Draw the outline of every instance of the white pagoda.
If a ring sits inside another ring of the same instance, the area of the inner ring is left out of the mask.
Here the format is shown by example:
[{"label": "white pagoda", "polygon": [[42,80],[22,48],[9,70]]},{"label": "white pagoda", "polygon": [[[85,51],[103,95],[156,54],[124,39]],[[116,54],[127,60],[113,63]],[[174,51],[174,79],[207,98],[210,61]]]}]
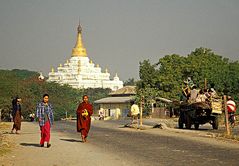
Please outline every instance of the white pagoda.
[{"label": "white pagoda", "polygon": [[79,23],[78,30],[77,39],[75,47],[72,50],[72,55],[70,59],[66,61],[67,62],[62,65],[61,63],[58,68],[57,66],[57,72],[56,70],[55,72],[53,67],[51,72],[49,72],[49,77],[47,81],[52,82],[56,82],[62,85],[64,84],[68,84],[74,88],[109,88],[113,91],[114,91],[123,87],[123,83],[116,74],[112,81],[111,79],[110,81],[110,74],[106,68],[104,73],[99,66],[100,65],[95,65],[87,56],[86,50],[83,45],[82,38],[82,29]]}]

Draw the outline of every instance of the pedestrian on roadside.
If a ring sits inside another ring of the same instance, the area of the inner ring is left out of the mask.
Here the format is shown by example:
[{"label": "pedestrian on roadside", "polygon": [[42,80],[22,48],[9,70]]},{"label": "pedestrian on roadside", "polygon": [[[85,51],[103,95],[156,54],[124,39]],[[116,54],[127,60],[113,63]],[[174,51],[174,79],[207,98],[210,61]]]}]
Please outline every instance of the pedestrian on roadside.
[{"label": "pedestrian on roadside", "polygon": [[131,109],[131,115],[132,119],[131,124],[137,123],[135,124],[137,124],[137,128],[139,124],[138,119],[139,115],[140,111],[139,113],[139,108],[137,104],[136,105],[135,101],[132,101],[131,104],[132,104]]},{"label": "pedestrian on roadside", "polygon": [[19,130],[21,129],[21,116],[22,118],[21,109],[21,99],[18,97],[16,97],[16,98],[12,100],[12,115],[13,121],[14,123],[12,128],[11,133],[14,133],[14,130],[16,130],[16,134],[19,134]]},{"label": "pedestrian on roadside", "polygon": [[48,94],[44,94],[43,97],[43,101],[39,102],[36,107],[36,116],[38,119],[41,132],[41,136],[40,145],[42,147],[44,147],[44,143],[47,142],[47,148],[49,148],[51,146],[50,141],[50,129],[53,124],[54,119],[53,112],[53,105],[48,102],[49,100],[49,96]]},{"label": "pedestrian on roadside", "polygon": [[236,109],[236,104],[233,100],[231,96],[228,96],[228,101],[226,103],[229,117],[227,118],[229,118],[229,122],[230,122],[232,127],[236,126],[235,125],[235,119],[236,121],[235,117]]},{"label": "pedestrian on roadside", "polygon": [[236,104],[233,100],[231,96],[228,96],[227,107],[228,113],[232,113],[231,112],[235,113],[236,111]]},{"label": "pedestrian on roadside", "polygon": [[83,102],[80,103],[78,107],[76,112],[77,116],[77,132],[80,132],[81,134],[83,144],[85,141],[86,143],[86,139],[88,135],[89,129],[90,131],[91,121],[91,116],[93,113],[93,108],[92,104],[88,101],[89,99],[87,95],[84,95],[82,99],[83,99]]},{"label": "pedestrian on roadside", "polygon": [[12,116],[12,110],[9,111],[8,121],[11,122],[12,122],[13,117]]},{"label": "pedestrian on roadside", "polygon": [[99,120],[104,120],[104,112],[103,108],[100,108],[99,111],[98,115],[99,113]]},{"label": "pedestrian on roadside", "polygon": [[35,114],[33,113],[32,112],[29,116],[31,122],[33,122],[35,118]]}]

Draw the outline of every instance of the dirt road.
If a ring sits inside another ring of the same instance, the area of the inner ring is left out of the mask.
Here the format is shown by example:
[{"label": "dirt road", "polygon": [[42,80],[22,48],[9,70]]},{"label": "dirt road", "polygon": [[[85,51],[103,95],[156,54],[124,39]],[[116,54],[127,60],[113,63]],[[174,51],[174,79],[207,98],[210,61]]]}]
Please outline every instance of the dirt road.
[{"label": "dirt road", "polygon": [[[14,137],[15,143],[16,145],[12,152],[7,154],[0,158],[0,165],[7,166],[33,166],[31,165],[44,166],[48,165],[51,166],[63,166],[67,165],[72,166],[76,165],[93,166],[101,165],[112,166],[112,162],[116,165],[129,165],[130,163],[128,162],[124,164],[121,159],[113,154],[107,154],[107,152],[101,153],[102,150],[95,147],[89,143],[82,143],[79,134],[79,139],[73,139],[68,137],[62,132],[57,132],[53,131],[51,138],[52,146],[49,148],[43,147],[45,148],[39,147],[40,131],[37,123],[23,122],[22,125],[22,131],[20,135],[13,134],[9,134],[10,137]],[[5,135],[8,131],[5,131]]]},{"label": "dirt road", "polygon": [[51,140],[52,144],[51,148],[39,147],[40,131],[37,123],[27,122],[22,122],[22,132],[20,135],[10,134],[5,131],[5,134],[14,139],[16,145],[12,152],[0,158],[0,165],[8,166],[30,166],[35,165],[40,166],[44,165],[55,166],[63,166],[67,165],[72,166],[78,165],[87,166],[124,166],[166,165],[211,165],[216,163],[216,165],[237,165],[237,158],[239,155],[239,146],[238,142],[219,140],[205,136],[205,132],[190,130],[163,129],[138,130],[119,127],[126,122],[114,121],[93,121],[88,143],[81,143],[80,134],[75,132],[75,121],[71,122],[56,122],[53,128]]}]

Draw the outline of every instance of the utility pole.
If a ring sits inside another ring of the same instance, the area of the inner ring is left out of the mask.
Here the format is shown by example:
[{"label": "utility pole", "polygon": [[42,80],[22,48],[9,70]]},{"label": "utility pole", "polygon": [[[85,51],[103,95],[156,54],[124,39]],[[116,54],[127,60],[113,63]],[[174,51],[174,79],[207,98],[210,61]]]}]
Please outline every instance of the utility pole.
[{"label": "utility pole", "polygon": [[228,116],[227,103],[226,105],[227,101],[226,95],[224,95],[224,103],[225,117],[225,128],[226,126],[227,135],[230,135],[230,131],[228,121]]},{"label": "utility pole", "polygon": [[204,84],[204,89],[207,89],[207,79],[205,77]]},{"label": "utility pole", "polygon": [[142,128],[143,122],[143,116],[142,118],[143,112],[144,98],[144,96],[141,96],[140,107],[140,125]]}]

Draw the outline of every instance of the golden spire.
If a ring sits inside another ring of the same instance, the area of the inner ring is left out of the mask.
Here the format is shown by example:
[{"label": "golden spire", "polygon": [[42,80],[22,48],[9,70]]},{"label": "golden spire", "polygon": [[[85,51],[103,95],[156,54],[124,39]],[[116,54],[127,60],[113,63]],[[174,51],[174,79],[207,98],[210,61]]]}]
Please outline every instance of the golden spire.
[{"label": "golden spire", "polygon": [[79,21],[78,29],[77,29],[78,31],[76,44],[74,48],[72,50],[72,56],[75,57],[86,57],[87,55],[86,50],[83,45],[82,38],[82,28]]}]

